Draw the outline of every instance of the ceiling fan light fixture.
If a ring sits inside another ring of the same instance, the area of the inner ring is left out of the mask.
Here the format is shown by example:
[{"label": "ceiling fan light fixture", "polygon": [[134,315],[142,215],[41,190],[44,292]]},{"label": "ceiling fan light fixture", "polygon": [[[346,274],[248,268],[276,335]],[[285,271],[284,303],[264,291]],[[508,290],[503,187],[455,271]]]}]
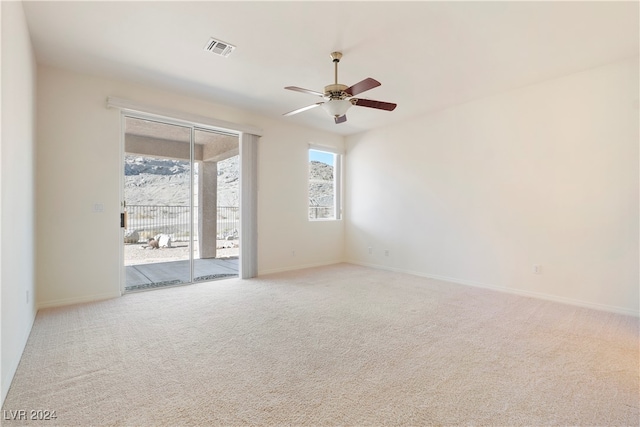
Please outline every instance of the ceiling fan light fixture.
[{"label": "ceiling fan light fixture", "polygon": [[323,109],[332,117],[339,117],[343,116],[352,105],[352,103],[348,100],[345,99],[341,100],[330,100],[322,104]]}]

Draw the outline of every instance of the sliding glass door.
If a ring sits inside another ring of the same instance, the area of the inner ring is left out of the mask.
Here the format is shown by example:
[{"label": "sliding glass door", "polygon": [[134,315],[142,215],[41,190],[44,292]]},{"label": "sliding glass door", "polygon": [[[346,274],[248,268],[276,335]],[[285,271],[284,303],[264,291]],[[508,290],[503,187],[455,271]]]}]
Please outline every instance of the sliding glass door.
[{"label": "sliding glass door", "polygon": [[123,205],[125,292],[135,291],[238,276],[239,196],[238,173],[239,157],[238,136],[174,123],[170,123],[142,117],[124,116],[124,176]]},{"label": "sliding glass door", "polygon": [[125,290],[129,291],[189,283],[193,280],[191,270],[193,251],[193,215],[192,206],[194,175],[192,165],[192,130],[188,127],[132,117],[124,117],[124,206],[126,218],[124,241],[124,258],[126,274]]},{"label": "sliding glass door", "polygon": [[221,132],[194,128],[194,168],[197,172],[194,187],[193,209],[196,218],[194,232],[196,237],[194,246],[193,281],[215,280],[228,277],[237,277],[239,268],[239,232],[240,228],[239,179],[239,136]]}]

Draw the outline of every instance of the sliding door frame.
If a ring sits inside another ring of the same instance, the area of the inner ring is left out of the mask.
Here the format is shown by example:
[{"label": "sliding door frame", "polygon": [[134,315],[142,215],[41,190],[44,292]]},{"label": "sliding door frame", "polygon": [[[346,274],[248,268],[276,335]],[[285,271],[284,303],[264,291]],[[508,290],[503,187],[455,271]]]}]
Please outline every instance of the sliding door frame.
[{"label": "sliding door frame", "polygon": [[[194,134],[196,130],[210,131],[238,136],[239,142],[240,186],[240,237],[239,276],[242,280],[257,276],[257,142],[262,133],[260,129],[247,126],[243,126],[208,118],[176,112],[163,112],[157,108],[140,106],[127,101],[115,98],[108,98],[106,106],[120,109],[120,155],[119,194],[122,213],[124,209],[124,167],[125,145],[125,121],[127,117],[186,127],[191,128],[190,149],[191,179],[190,203],[193,207],[194,164]],[[124,262],[124,245],[120,243],[120,291],[121,295],[125,293],[126,272]],[[190,279],[193,280],[193,217],[194,213],[192,208],[191,220],[190,253]],[[120,242],[124,240],[124,229],[120,227]],[[217,122],[231,127],[216,125]]]},{"label": "sliding door frame", "polygon": [[[194,193],[195,169],[194,164],[195,136],[194,136],[196,128],[191,124],[163,118],[137,113],[121,111],[121,148],[120,197],[121,212],[126,210],[126,203],[124,191],[125,161],[124,161],[126,154],[125,137],[126,123],[127,119],[143,120],[163,125],[180,127],[189,131],[189,195],[188,199],[189,209],[189,238],[188,242],[189,254],[189,266],[188,281],[176,284],[178,286],[190,284],[194,284],[194,224],[195,220],[194,203]],[[121,263],[120,288],[121,295],[126,293],[126,266],[124,260],[124,249],[121,248],[122,256],[120,257]],[[124,248],[124,234],[120,242],[120,247]],[[121,233],[124,233],[125,229],[121,228]]]}]

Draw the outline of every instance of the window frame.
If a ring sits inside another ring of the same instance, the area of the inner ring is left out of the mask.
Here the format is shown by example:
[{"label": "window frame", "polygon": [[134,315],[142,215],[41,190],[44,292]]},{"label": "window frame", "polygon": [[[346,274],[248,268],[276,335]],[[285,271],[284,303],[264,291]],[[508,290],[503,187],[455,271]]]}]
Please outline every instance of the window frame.
[{"label": "window frame", "polygon": [[[344,155],[343,151],[333,147],[313,144],[309,144],[307,151],[307,196],[306,200],[307,206],[307,220],[311,222],[336,221],[341,221],[343,217],[342,200],[342,189],[343,157]],[[310,218],[309,191],[310,170],[309,167],[309,155],[311,150],[334,155],[334,177],[333,181],[334,187],[334,213],[333,217],[325,218]]]}]

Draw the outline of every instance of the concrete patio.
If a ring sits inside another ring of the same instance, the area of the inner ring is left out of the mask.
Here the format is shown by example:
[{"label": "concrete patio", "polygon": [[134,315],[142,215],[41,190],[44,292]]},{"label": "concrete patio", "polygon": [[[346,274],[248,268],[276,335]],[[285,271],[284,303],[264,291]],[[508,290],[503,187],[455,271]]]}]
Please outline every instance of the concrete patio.
[{"label": "concrete patio", "polygon": [[[142,264],[126,266],[126,278],[125,291],[129,292],[161,287],[190,283],[190,275],[189,260],[176,261]],[[194,259],[194,278],[193,282],[207,281],[233,277],[237,277],[239,269],[238,262],[238,257],[232,258],[224,258]]]}]

